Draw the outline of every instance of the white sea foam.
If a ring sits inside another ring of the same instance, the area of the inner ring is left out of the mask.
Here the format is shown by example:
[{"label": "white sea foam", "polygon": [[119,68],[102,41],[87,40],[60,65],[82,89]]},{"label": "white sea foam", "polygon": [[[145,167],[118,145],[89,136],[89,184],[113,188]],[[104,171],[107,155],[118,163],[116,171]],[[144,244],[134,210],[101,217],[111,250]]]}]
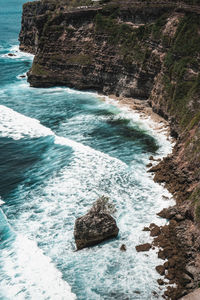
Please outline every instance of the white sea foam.
[{"label": "white sea foam", "polygon": [[[100,152],[93,149],[80,143],[74,141],[67,138],[56,136],[52,130],[44,126],[37,120],[23,115],[11,109],[6,107],[7,106],[0,105],[0,136],[5,137],[10,137],[16,140],[26,137],[32,137],[30,138],[45,136],[55,136],[55,144],[65,145],[70,147],[76,151],[83,152],[88,155],[91,151],[97,155],[101,155]],[[110,157],[106,154],[101,154],[105,157]],[[116,157],[112,159],[117,161]],[[121,161],[119,162],[124,164]]]},{"label": "white sea foam", "polygon": [[120,113],[117,117],[124,119],[128,119],[132,121],[133,126],[136,124],[147,133],[148,133],[156,139],[160,148],[159,149],[157,155],[157,157],[161,157],[165,156],[170,153],[171,153],[174,145],[172,138],[169,135],[169,129],[164,122],[158,124],[158,122],[153,120],[151,116],[145,115],[142,113],[138,111],[134,111],[127,106],[121,104],[119,100],[115,100],[107,96],[99,96],[103,98],[104,98],[106,102],[117,107],[120,111]]},{"label": "white sea foam", "polygon": [[[126,292],[133,297],[133,288],[140,290],[142,299],[150,299],[150,291],[152,287],[159,292],[155,284],[159,274],[153,271],[156,265],[161,264],[155,252],[151,251],[147,257],[144,253],[136,254],[135,245],[149,241],[149,236],[141,229],[153,221],[160,225],[166,222],[157,217],[154,212],[172,203],[171,196],[164,188],[153,181],[137,163],[129,172],[126,165],[101,153],[94,152],[89,148],[79,148],[73,156],[69,165],[65,167],[55,176],[27,195],[21,193],[21,198],[25,198],[20,206],[21,212],[15,223],[16,230],[27,235],[38,242],[48,256],[61,265],[66,265],[66,270],[62,272],[71,279],[81,277],[81,283],[87,291],[88,299],[101,299],[93,290],[94,285],[97,290],[102,288],[102,283],[107,292],[118,291],[122,294]],[[73,229],[75,217],[82,215],[89,209],[96,198],[104,194],[109,195],[116,205],[118,225],[120,229],[119,239],[107,244],[84,250],[79,253],[74,253]],[[126,243],[127,251],[125,256],[119,252],[119,248],[122,243]],[[169,201],[162,201],[162,195],[169,196]],[[113,276],[109,275],[113,268]],[[73,145],[74,149],[79,145]]]},{"label": "white sea foam", "polygon": [[4,201],[0,199],[0,206],[1,206],[6,203]]},{"label": "white sea foam", "polygon": [[26,80],[27,78],[27,74],[25,73],[18,75],[16,78],[21,80],[24,79]]},{"label": "white sea foam", "polygon": [[26,136],[35,137],[39,137],[43,136],[54,135],[54,134],[50,129],[45,127],[41,125],[39,121],[35,119],[27,117],[5,106],[1,105],[0,106],[0,136],[3,137],[10,137],[17,140],[22,138]]},{"label": "white sea foam", "polygon": [[[74,283],[74,276],[89,299],[101,299],[99,292],[104,289],[103,293],[108,292],[108,299],[114,292],[119,293],[119,297],[126,295],[136,299],[152,299],[151,290],[156,290],[160,297],[161,293],[155,282],[159,275],[153,270],[160,262],[155,251],[150,251],[147,255],[143,253],[136,254],[135,245],[151,240],[147,233],[142,231],[144,226],[154,222],[160,225],[166,223],[154,213],[173,203],[172,196],[161,186],[153,182],[151,175],[145,172],[145,168],[143,164],[135,162],[133,167],[128,166],[120,160],[69,139],[57,136],[49,129],[43,126],[36,120],[23,116],[8,108],[0,105],[0,129],[2,136],[8,136],[17,139],[27,136],[34,137],[54,135],[56,144],[69,146],[74,150],[69,164],[63,168],[40,186],[29,192],[23,191],[23,187],[19,187],[21,201],[17,220],[13,219],[13,226],[20,235],[24,234],[30,239],[36,240],[42,250],[58,264],[66,267],[61,272]],[[74,252],[73,229],[75,218],[85,213],[96,198],[103,194],[107,195],[116,203],[118,225],[120,229],[119,239],[91,249],[86,249],[78,253]],[[119,252],[119,248],[122,243],[126,243],[127,249],[125,255]],[[155,134],[163,137],[163,143],[169,144],[163,132]],[[15,216],[15,206],[9,208],[11,215]],[[46,290],[46,282],[41,279],[42,289]],[[146,131],[150,133],[153,128],[144,125]],[[125,112],[120,112],[119,117],[127,118]],[[167,146],[162,154],[170,150]],[[141,294],[135,294],[133,290],[138,290]],[[141,120],[136,118],[137,123],[142,124]],[[162,196],[168,197],[169,200],[163,200]],[[40,259],[46,261],[46,255]],[[22,269],[21,274],[27,274]],[[33,293],[32,285],[29,290]],[[15,286],[18,288],[19,281]],[[133,118],[132,113],[129,118]]]},{"label": "white sea foam", "polygon": [[5,297],[7,299],[14,299],[18,300],[29,299],[38,299],[43,300],[47,299],[64,300],[73,300],[77,298],[71,291],[71,289],[67,282],[62,279],[62,274],[59,272],[51,261],[49,257],[45,256],[42,251],[37,247],[36,243],[28,239],[22,235],[18,235],[12,245],[7,246],[3,249],[1,249],[1,253],[0,262],[1,268],[0,272],[1,276],[0,295]]},{"label": "white sea foam", "polygon": [[[159,149],[156,156],[158,159],[172,152],[173,147],[174,143],[172,139],[169,135],[169,127],[166,127],[166,123],[162,122],[158,124],[158,122],[153,120],[151,116],[145,115],[138,111],[134,111],[127,106],[121,105],[120,101],[115,100],[107,96],[102,96],[94,92],[85,92],[63,87],[57,87],[55,88],[48,89],[50,93],[55,92],[62,92],[64,91],[69,94],[86,95],[104,99],[106,104],[117,108],[118,110],[116,115],[116,119],[126,119],[131,121],[133,127],[137,126],[141,129],[146,133],[154,137],[159,145]],[[111,109],[111,107],[107,107],[107,109]],[[78,117],[80,116],[76,116],[76,118]]]},{"label": "white sea foam", "polygon": [[[34,55],[19,50],[19,45],[15,45],[10,48],[8,53],[1,55],[1,57],[6,57],[10,59],[15,59],[26,60],[27,62],[27,59],[32,60],[33,60],[34,56]],[[13,54],[13,56],[11,56],[8,54]]]},{"label": "white sea foam", "polygon": [[5,205],[5,203],[1,198],[0,196],[0,205],[1,207],[4,203]]}]

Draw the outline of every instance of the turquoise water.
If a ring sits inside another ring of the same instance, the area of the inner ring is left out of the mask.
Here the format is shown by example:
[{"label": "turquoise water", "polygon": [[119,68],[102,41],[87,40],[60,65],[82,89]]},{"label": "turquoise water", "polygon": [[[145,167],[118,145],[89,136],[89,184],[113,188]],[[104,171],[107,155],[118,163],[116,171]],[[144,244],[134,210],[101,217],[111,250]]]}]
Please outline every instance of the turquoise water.
[{"label": "turquoise water", "polygon": [[[20,28],[21,8],[24,1],[1,1],[0,20],[0,196],[4,203],[0,209],[0,299],[53,299],[84,299],[92,300],[101,299],[139,299],[143,300],[160,298],[162,293],[157,284],[158,275],[155,271],[155,266],[160,263],[154,250],[147,253],[136,253],[135,245],[150,240],[148,233],[142,231],[143,227],[152,222],[162,223],[163,221],[156,217],[156,212],[170,203],[170,196],[164,188],[153,182],[150,174],[146,173],[146,165],[150,155],[161,157],[171,151],[171,145],[163,133],[152,129],[153,124],[149,119],[144,120],[139,116],[120,106],[91,92],[85,93],[61,87],[42,89],[30,88],[25,78],[19,77],[30,68],[33,57],[18,50],[18,35]],[[119,238],[91,248],[76,252],[73,236],[73,227],[76,218],[86,213],[94,201],[101,195],[108,195],[117,207],[116,219],[120,230]],[[126,244],[128,250],[122,253],[119,249],[122,243]],[[164,200],[163,195],[168,196],[169,200]],[[10,52],[16,55],[9,57]]]}]

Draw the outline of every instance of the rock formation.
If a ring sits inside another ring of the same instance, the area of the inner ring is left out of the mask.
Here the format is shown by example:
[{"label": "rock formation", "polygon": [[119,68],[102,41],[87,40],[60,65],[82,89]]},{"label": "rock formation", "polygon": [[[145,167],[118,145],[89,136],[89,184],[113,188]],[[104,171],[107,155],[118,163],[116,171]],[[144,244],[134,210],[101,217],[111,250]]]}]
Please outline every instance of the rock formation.
[{"label": "rock formation", "polygon": [[78,218],[75,223],[74,231],[74,235],[76,244],[78,250],[91,246],[98,244],[103,241],[112,238],[117,237],[119,230],[116,224],[115,219],[111,216],[110,212],[110,208],[108,205],[108,198],[103,196],[96,201],[93,206],[88,212],[88,213],[83,216]]}]

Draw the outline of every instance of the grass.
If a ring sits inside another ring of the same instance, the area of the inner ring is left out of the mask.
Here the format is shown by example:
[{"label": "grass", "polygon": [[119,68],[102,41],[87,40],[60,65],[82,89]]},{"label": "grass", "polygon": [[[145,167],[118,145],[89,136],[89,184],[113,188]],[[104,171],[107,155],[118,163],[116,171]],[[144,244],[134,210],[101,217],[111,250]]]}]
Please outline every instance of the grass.
[{"label": "grass", "polygon": [[141,26],[137,28],[132,28],[130,25],[118,23],[115,17],[115,13],[109,16],[105,16],[99,13],[95,19],[95,30],[96,34],[104,34],[105,38],[107,36],[108,42],[116,47],[119,47],[120,54],[122,55],[123,61],[125,66],[130,67],[134,63],[142,63],[149,52],[142,42],[146,40],[150,36],[151,32],[151,26]]},{"label": "grass", "polygon": [[42,65],[35,63],[33,63],[31,70],[34,75],[38,75],[43,76],[48,75],[48,73],[44,68]]},{"label": "grass", "polygon": [[177,115],[178,120],[183,130],[189,125],[191,121],[198,120],[195,117],[196,109],[200,109],[199,106],[192,108],[189,107],[189,102],[191,102],[191,99],[197,95],[200,90],[200,77],[195,73],[188,78],[187,77],[189,70],[195,70],[198,65],[198,57],[200,49],[200,37],[199,32],[200,20],[199,16],[195,14],[189,13],[182,20],[179,25],[175,36],[171,46],[166,56],[164,64],[165,64],[165,76],[163,81],[168,95],[171,113]]},{"label": "grass", "polygon": [[80,54],[78,55],[72,55],[68,57],[68,61],[75,64],[87,65],[91,65],[92,63],[92,57],[89,55],[84,54]]}]

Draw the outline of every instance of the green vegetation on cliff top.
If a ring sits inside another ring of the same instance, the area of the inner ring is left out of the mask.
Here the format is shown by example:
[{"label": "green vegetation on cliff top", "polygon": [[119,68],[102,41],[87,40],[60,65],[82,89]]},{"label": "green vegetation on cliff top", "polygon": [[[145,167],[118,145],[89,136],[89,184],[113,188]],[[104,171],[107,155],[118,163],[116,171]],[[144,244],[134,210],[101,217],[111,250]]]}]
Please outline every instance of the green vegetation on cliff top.
[{"label": "green vegetation on cliff top", "polygon": [[200,24],[200,16],[191,13],[186,15],[181,21],[179,25],[174,39],[171,43],[170,47],[165,59],[165,75],[164,80],[167,92],[170,99],[169,106],[170,111],[177,116],[180,125],[185,128],[189,125],[190,121],[192,122],[190,127],[195,125],[193,124],[199,120],[196,116],[196,111],[200,109],[198,102],[196,100],[192,106],[191,103],[191,99],[200,94],[200,78],[198,66],[198,63],[200,51],[200,36],[199,32]]}]

